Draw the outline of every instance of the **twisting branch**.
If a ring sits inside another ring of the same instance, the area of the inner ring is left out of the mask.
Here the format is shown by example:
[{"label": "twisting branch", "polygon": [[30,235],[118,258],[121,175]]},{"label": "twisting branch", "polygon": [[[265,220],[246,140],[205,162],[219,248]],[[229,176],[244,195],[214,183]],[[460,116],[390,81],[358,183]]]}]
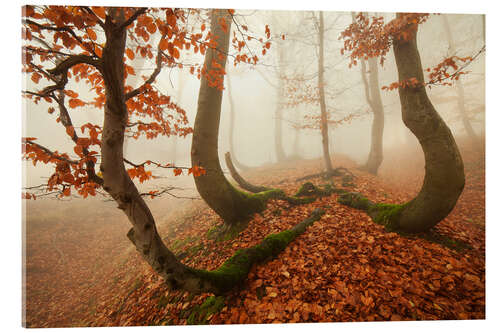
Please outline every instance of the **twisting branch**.
[{"label": "twisting branch", "polygon": [[102,68],[100,60],[98,60],[90,56],[83,54],[76,55],[72,55],[68,57],[57,65],[55,68],[48,70],[48,72],[54,75],[60,75],[68,71],[72,67],[79,64],[87,64],[93,66],[99,70]]},{"label": "twisting branch", "polygon": [[149,85],[153,83],[161,71],[162,67],[162,54],[160,46],[161,41],[162,41],[165,36],[164,34],[160,39],[160,41],[158,44],[158,49],[156,59],[156,67],[155,69],[150,76],[142,85],[126,94],[125,95],[125,100],[127,100],[141,93],[146,85]]},{"label": "twisting branch", "polygon": [[47,154],[54,158],[67,163],[75,165],[79,164],[79,162],[70,159],[60,155],[58,153],[54,152],[47,148],[39,144],[34,142],[31,140],[24,140],[23,142],[37,147],[43,151]]},{"label": "twisting branch", "polygon": [[164,165],[160,163],[149,160],[146,161],[139,164],[134,163],[124,158],[123,160],[125,163],[137,168],[146,165],[152,164],[156,166],[156,167],[168,169],[183,169],[188,170],[191,168],[187,167],[177,166],[168,164]]},{"label": "twisting branch", "polygon": [[[57,27],[48,25],[43,25],[33,21],[29,19],[24,19],[23,22],[25,24],[32,25],[37,27],[42,30],[57,31],[64,31],[69,33],[80,45],[84,50],[87,50],[85,46],[85,44],[79,36],[68,26]],[[98,57],[97,56],[93,50],[91,50],[94,56]]]},{"label": "twisting branch", "polygon": [[83,6],[82,9],[83,9],[88,13],[92,15],[96,20],[97,23],[104,29],[105,29],[104,23],[94,12],[91,8],[87,6]]}]

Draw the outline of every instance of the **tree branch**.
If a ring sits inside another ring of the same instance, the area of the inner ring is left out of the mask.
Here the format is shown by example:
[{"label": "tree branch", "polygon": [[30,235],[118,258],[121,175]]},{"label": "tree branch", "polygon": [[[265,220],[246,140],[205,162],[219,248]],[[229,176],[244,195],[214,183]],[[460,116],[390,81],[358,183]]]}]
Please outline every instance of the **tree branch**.
[{"label": "tree branch", "polygon": [[54,75],[59,75],[68,71],[72,67],[79,64],[87,64],[92,66],[101,71],[101,61],[97,60],[90,56],[83,54],[73,55],[68,57],[57,65],[55,68],[48,70],[48,72]]},{"label": "tree branch", "polygon": [[145,13],[147,9],[146,7],[142,7],[132,14],[131,17],[121,24],[118,28],[119,29],[123,29],[134,22],[139,16]]},{"label": "tree branch", "polygon": [[162,57],[161,59],[162,54],[161,50],[160,45],[161,40],[166,36],[164,35],[163,35],[160,40],[158,44],[158,49],[156,59],[156,67],[152,74],[150,76],[142,85],[126,94],[125,95],[125,99],[126,101],[131,98],[134,97],[142,92],[144,87],[147,85],[152,84],[161,71],[162,67]]}]

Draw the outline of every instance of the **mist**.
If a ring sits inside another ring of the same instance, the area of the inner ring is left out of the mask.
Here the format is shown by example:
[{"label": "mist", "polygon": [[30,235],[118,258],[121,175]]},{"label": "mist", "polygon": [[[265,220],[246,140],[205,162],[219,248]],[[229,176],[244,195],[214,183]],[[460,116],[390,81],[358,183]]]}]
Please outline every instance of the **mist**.
[{"label": "mist", "polygon": [[[218,140],[219,161],[226,177],[236,185],[226,165],[224,154],[230,151],[232,160],[245,167],[238,170],[251,181],[285,187],[289,192],[297,190],[289,183],[292,178],[324,170],[318,79],[319,69],[318,12],[298,11],[240,10],[237,15],[239,26],[232,24],[230,37],[245,25],[250,35],[263,36],[267,26],[270,31],[270,48],[256,38],[245,47],[260,60],[255,64],[241,63],[234,65],[238,51],[230,47],[226,68]],[[34,325],[81,326],[103,324],[96,318],[100,311],[99,279],[107,281],[106,290],[114,290],[122,281],[132,284],[146,267],[127,238],[130,225],[124,213],[116,208],[117,204],[105,190],[99,189],[95,197],[83,198],[75,192],[66,197],[46,190],[45,185],[55,169],[54,165],[23,159],[23,189],[37,194],[36,201],[23,202],[23,220],[26,232],[25,257],[28,275],[28,296],[42,304],[52,304],[44,310],[30,303],[29,315]],[[156,220],[164,241],[173,247],[173,237],[183,237],[198,222],[208,230],[208,223],[218,224],[221,220],[200,197],[193,176],[184,170],[192,166],[191,155],[192,133],[185,136],[173,134],[148,139],[143,135],[133,139],[131,123],[143,120],[136,116],[128,119],[123,152],[126,160],[139,164],[149,160],[170,168],[147,166],[154,178],[144,182],[133,179]],[[369,157],[374,115],[368,100],[360,63],[352,64],[348,54],[340,52],[345,43],[340,34],[354,21],[351,12],[324,12],[324,85],[331,161],[335,167],[358,171]],[[484,44],[484,15],[458,14],[435,14],[419,27],[417,43],[425,76],[444,59],[454,56],[475,58],[459,70],[465,72],[460,78],[465,115],[484,152],[485,120],[485,56],[480,51]],[[424,153],[418,140],[403,122],[398,89],[384,89],[399,80],[394,55],[391,49],[384,57],[383,65],[377,58],[378,80],[384,118],[382,145],[384,158],[376,175],[370,175],[369,181],[382,181],[397,189],[392,198],[400,201],[418,193],[423,181],[425,169]],[[194,126],[201,80],[190,72],[190,67],[203,65],[203,54],[185,51],[178,61],[185,66],[164,68],[152,85],[186,112],[189,128]],[[57,119],[59,112],[47,113],[50,103],[23,98],[23,137],[35,138],[38,144],[78,160],[74,143]],[[471,140],[457,102],[460,94],[455,81],[451,85],[429,84],[426,91],[437,112],[448,126],[462,151],[474,154],[467,144]],[[63,298],[65,293],[43,283],[52,274],[62,275],[73,270],[72,255],[83,267],[99,267],[99,273],[88,282],[82,281],[92,275],[92,268],[79,278],[62,281],[73,303],[59,315],[52,297]],[[69,110],[75,130],[80,135],[83,124],[90,123],[104,127],[104,109],[98,109],[89,104]],[[125,85],[136,89],[156,69],[154,59],[137,58],[130,61],[137,74],[127,76]],[[87,82],[70,80],[65,89],[77,91],[81,100],[92,101],[96,96]],[[108,261],[112,265],[127,267],[125,272],[110,283]],[[366,13],[370,16],[381,16],[388,22],[396,17],[394,13]],[[23,91],[37,91],[37,86],[31,80],[25,79]],[[168,189],[160,198],[146,195],[149,191]],[[93,312],[91,317],[80,317],[75,309]],[[174,176],[175,167],[184,168],[181,175]],[[99,170],[101,156],[99,151],[95,171]],[[46,261],[42,257],[43,251],[51,258]],[[484,208],[477,215],[484,220]],[[90,250],[98,256],[83,255]]]}]

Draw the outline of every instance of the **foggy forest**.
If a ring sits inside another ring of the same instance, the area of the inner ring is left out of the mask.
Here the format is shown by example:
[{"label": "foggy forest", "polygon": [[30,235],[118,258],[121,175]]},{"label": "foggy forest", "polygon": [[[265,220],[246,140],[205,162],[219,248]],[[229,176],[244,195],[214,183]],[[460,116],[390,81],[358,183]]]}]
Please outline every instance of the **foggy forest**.
[{"label": "foggy forest", "polygon": [[22,7],[22,130],[23,327],[66,327],[401,321],[485,319],[485,15],[408,13],[70,6],[35,5]]}]

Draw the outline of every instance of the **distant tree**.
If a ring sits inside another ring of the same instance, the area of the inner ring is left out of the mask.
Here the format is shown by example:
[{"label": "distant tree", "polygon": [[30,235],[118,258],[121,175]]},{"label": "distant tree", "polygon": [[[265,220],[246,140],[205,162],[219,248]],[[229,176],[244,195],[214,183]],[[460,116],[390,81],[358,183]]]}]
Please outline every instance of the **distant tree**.
[{"label": "distant tree", "polygon": [[[457,95],[456,104],[459,111],[460,117],[464,128],[469,138],[477,144],[478,142],[478,138],[473,129],[469,118],[466,111],[465,100],[465,94],[463,85],[459,77],[455,82],[455,86]],[[457,51],[455,43],[450,27],[447,16],[442,14],[441,17],[446,35],[449,47],[449,54],[455,55]]]}]

